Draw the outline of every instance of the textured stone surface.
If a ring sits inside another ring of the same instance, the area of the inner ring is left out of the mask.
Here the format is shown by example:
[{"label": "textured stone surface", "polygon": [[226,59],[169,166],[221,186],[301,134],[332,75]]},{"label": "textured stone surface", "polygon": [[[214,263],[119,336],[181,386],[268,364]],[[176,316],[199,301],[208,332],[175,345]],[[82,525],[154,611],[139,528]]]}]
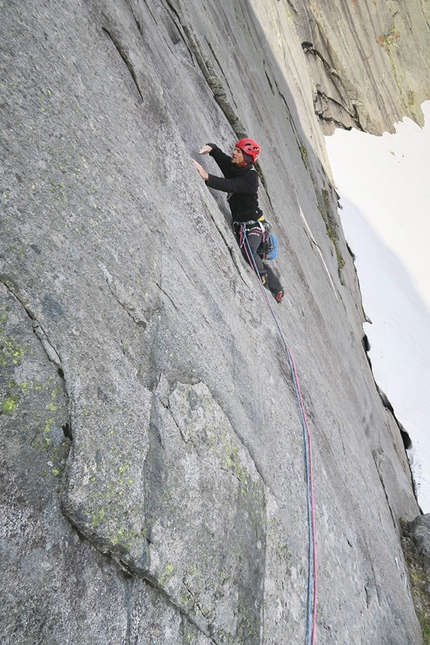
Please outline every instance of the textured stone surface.
[{"label": "textured stone surface", "polygon": [[405,3],[401,1],[377,2],[370,0],[354,0],[348,4],[340,1],[313,0],[295,4],[293,14],[302,46],[308,60],[310,75],[313,80],[313,90],[315,110],[326,132],[331,133],[335,127],[357,128],[379,135],[385,130],[394,131],[393,124],[407,115],[422,126],[424,121],[421,105],[429,96],[430,69],[429,62],[429,28],[430,10],[428,3],[415,0]]},{"label": "textured stone surface", "polygon": [[407,534],[412,540],[418,553],[419,553],[427,570],[430,571],[430,514],[419,516],[407,525]]},{"label": "textured stone surface", "polygon": [[5,643],[240,644],[303,643],[306,624],[308,552],[302,428],[288,363],[277,329],[230,231],[226,197],[209,192],[189,161],[204,141],[216,140],[227,150],[244,131],[261,142],[261,203],[280,240],[278,267],[287,293],[276,313],[296,362],[313,443],[318,559],[318,642],[404,645],[422,642],[411,600],[399,538],[399,518],[410,522],[418,513],[399,429],[377,391],[361,341],[363,313],[353,264],[340,228],[319,125],[313,111],[312,84],[292,14],[280,3],[217,3],[138,1],[39,2],[7,2],[0,5],[2,34],[1,137],[2,141],[0,247],[2,507],[1,511],[2,599],[1,641]]},{"label": "textured stone surface", "polygon": [[423,636],[423,642],[426,643],[429,635],[430,615],[430,586],[429,582],[430,570],[430,529],[429,514],[419,516],[409,523],[402,523],[402,545],[409,572],[411,591],[418,619],[422,628]]}]

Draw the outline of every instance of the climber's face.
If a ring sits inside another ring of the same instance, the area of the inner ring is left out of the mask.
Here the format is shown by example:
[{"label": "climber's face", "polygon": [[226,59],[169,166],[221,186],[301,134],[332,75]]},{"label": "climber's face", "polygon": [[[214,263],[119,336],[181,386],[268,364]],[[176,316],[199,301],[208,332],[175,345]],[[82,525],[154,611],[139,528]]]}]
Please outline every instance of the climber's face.
[{"label": "climber's face", "polygon": [[235,147],[233,151],[231,156],[232,162],[232,164],[237,165],[241,165],[245,162],[244,153],[239,148]]}]

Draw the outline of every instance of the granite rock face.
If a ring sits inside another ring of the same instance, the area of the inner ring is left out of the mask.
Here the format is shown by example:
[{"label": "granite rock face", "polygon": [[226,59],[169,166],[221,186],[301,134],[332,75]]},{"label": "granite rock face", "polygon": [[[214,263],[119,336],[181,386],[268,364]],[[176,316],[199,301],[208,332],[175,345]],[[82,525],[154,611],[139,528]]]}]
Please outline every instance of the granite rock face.
[{"label": "granite rock face", "polygon": [[[210,192],[190,164],[202,144],[214,139],[226,150],[245,132],[260,141],[261,205],[281,241],[277,264],[287,294],[275,313],[296,362],[313,448],[318,581],[317,642],[405,645],[421,643],[400,544],[400,519],[410,522],[419,514],[399,427],[381,401],[362,343],[364,316],[353,262],[340,227],[321,130],[314,112],[312,79],[298,33],[301,27],[283,3],[207,3],[149,0],[10,2],[1,4],[1,137],[2,141],[0,245],[1,475],[2,643],[178,645],[304,643],[307,620],[308,534],[303,433],[291,371],[277,327],[232,234],[225,196]],[[212,159],[202,159],[209,171],[216,171]]]},{"label": "granite rock face", "polygon": [[355,0],[349,3],[338,1],[330,2],[318,1],[300,2],[291,9],[301,42],[309,63],[309,72],[312,79],[315,110],[325,131],[331,135],[335,127],[356,128],[375,134],[380,134],[385,130],[394,131],[393,124],[407,115],[422,126],[424,121],[421,105],[429,96],[430,70],[429,62],[430,46],[429,34],[430,10],[428,3],[416,0],[406,3],[399,1],[380,2]]}]

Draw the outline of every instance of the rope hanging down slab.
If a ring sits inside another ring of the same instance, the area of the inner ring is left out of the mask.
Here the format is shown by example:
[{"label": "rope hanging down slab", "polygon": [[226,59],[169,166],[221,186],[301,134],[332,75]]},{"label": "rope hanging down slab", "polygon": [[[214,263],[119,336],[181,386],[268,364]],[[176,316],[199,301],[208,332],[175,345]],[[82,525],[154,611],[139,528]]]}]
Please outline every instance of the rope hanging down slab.
[{"label": "rope hanging down slab", "polygon": [[249,263],[258,281],[262,293],[274,320],[287,356],[292,377],[300,416],[303,433],[305,476],[306,488],[308,539],[308,566],[307,589],[307,615],[305,645],[313,645],[315,641],[316,631],[317,585],[316,541],[315,520],[315,511],[313,487],[313,466],[311,437],[297,372],[292,355],[260,277],[246,234],[246,227],[242,224],[240,232],[240,246],[244,248]]}]

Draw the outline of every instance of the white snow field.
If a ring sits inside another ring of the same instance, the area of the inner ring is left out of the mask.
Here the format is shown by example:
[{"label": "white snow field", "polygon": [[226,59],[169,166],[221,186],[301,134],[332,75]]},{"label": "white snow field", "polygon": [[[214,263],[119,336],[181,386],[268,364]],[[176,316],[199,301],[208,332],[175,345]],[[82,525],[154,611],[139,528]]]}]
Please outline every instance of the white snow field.
[{"label": "white snow field", "polygon": [[343,208],[340,214],[346,238],[356,258],[355,262],[361,287],[364,308],[372,323],[363,325],[371,344],[370,358],[376,381],[392,403],[396,416],[412,438],[413,446],[409,453],[421,508],[424,513],[430,512],[430,247],[430,100],[422,105],[425,116],[425,125],[422,129],[408,118],[396,124],[396,134],[384,133],[380,138],[357,131],[336,130],[333,136],[325,138],[335,182],[340,195]]}]

